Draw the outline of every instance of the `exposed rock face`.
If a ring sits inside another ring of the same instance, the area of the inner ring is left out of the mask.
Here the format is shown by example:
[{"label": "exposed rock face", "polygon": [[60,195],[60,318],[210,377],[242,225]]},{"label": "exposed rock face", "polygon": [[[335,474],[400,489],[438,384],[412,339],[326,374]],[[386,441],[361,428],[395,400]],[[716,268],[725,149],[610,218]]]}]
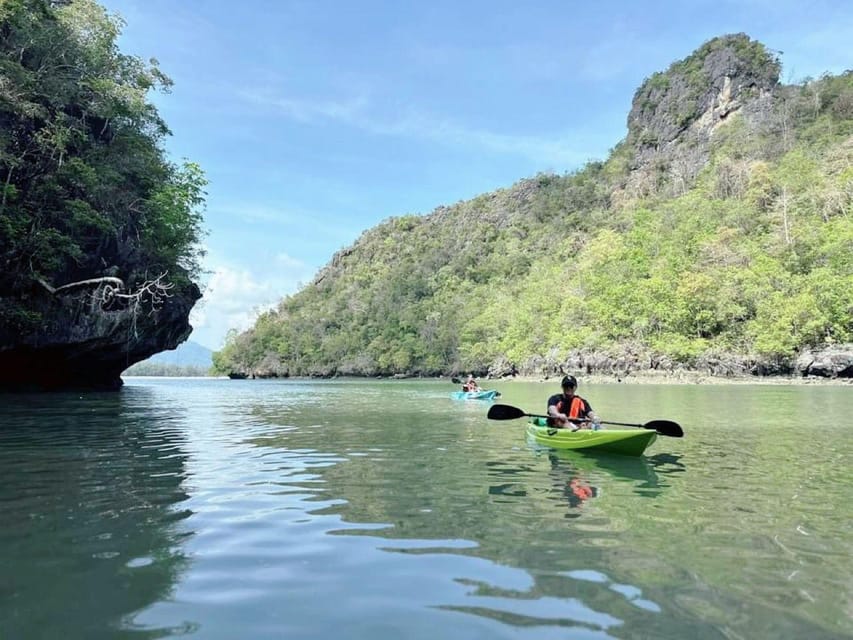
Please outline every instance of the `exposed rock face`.
[{"label": "exposed rock face", "polygon": [[260,362],[252,374],[253,377],[264,378],[285,378],[289,377],[289,371],[287,366],[282,363],[280,357],[276,354],[272,353],[268,353]]},{"label": "exposed rock face", "polygon": [[[668,358],[660,356],[641,346],[628,343],[610,351],[580,350],[571,351],[565,358],[557,358],[554,353],[546,357],[533,357],[522,363],[518,370],[523,376],[551,378],[572,372],[578,372],[625,377],[634,374],[657,372],[672,375],[681,372],[692,372],[717,377],[778,376],[810,376],[830,378],[853,378],[853,344],[836,345],[822,349],[806,350],[795,359],[780,361],[726,353],[705,353],[689,364],[677,364]],[[507,363],[501,362],[501,366],[505,367]]]},{"label": "exposed rock face", "polygon": [[41,313],[42,324],[35,330],[15,335],[7,328],[0,328],[0,388],[29,390],[81,388],[117,389],[123,384],[120,375],[126,368],[163,350],[175,348],[188,337],[192,329],[188,321],[189,311],[202,294],[194,283],[181,290],[169,289],[154,299],[145,292],[118,294],[124,298],[116,297],[116,288],[110,289],[110,283],[101,283],[93,286],[49,292],[48,287],[33,289],[29,307]]},{"label": "exposed rock face", "polygon": [[487,378],[503,378],[516,376],[518,371],[514,364],[510,362],[508,358],[504,357],[503,356],[489,366],[487,373]]},{"label": "exposed rock face", "polygon": [[807,350],[802,353],[797,360],[797,368],[803,376],[816,376],[834,378],[842,377],[853,378],[853,343],[844,345],[837,345],[818,350]]},{"label": "exposed rock face", "polygon": [[778,60],[760,43],[743,34],[719,37],[707,42],[689,57],[675,63],[666,71],[651,75],[635,93],[628,119],[628,136],[626,141],[633,153],[632,167],[633,173],[625,190],[633,195],[642,197],[655,192],[661,182],[666,182],[670,191],[687,188],[708,158],[711,139],[718,126],[734,113],[741,111],[762,112],[772,98],[772,92],[778,85],[780,66]]},{"label": "exposed rock face", "polygon": [[714,38],[687,58],[674,64],[665,72],[656,74],[644,82],[635,94],[628,119],[629,137],[645,148],[675,141],[687,128],[706,114],[710,116],[708,124],[711,128],[743,105],[744,100],[770,91],[778,85],[779,66],[763,55],[764,46],[743,34]]}]

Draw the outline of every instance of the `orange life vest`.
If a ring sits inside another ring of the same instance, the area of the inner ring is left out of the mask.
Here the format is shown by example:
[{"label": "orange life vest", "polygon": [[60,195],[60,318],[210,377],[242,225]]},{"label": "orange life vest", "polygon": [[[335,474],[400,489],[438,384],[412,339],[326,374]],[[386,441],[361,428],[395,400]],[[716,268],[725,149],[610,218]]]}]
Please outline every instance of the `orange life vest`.
[{"label": "orange life vest", "polygon": [[577,396],[573,396],[568,412],[564,412],[564,400],[562,399],[556,404],[557,410],[561,413],[565,413],[570,418],[580,418],[585,405],[583,400]]},{"label": "orange life vest", "polygon": [[582,501],[593,497],[593,491],[591,487],[587,485],[577,478],[573,478],[569,483],[569,486],[573,494]]}]

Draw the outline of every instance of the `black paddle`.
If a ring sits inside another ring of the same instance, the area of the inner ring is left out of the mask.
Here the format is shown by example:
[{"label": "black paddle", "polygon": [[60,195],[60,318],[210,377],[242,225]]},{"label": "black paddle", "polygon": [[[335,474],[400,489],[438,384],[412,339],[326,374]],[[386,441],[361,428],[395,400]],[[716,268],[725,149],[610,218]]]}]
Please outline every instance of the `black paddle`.
[{"label": "black paddle", "polygon": [[[643,424],[602,421],[602,424],[637,427],[656,430],[661,435],[672,437],[683,437],[684,434],[682,429],[678,423],[666,420],[654,420]],[[518,408],[512,406],[500,404],[496,404],[491,406],[487,414],[487,418],[495,420],[510,420],[525,417],[547,418],[550,416],[544,415],[527,413]],[[574,422],[585,422],[585,420],[571,420]]]}]

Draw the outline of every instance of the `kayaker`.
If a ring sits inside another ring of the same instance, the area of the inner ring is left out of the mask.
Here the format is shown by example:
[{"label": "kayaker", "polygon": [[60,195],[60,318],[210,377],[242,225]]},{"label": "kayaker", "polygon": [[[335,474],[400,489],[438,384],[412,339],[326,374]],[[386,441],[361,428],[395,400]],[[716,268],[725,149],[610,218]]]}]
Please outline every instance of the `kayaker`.
[{"label": "kayaker", "polygon": [[[561,380],[562,393],[553,395],[548,399],[547,414],[550,416],[548,422],[550,426],[558,428],[571,428],[572,432],[583,428],[589,428],[596,429],[600,428],[600,419],[586,400],[574,394],[578,384],[576,377],[568,375]],[[579,419],[585,422],[572,422],[572,419]]]},{"label": "kayaker", "polygon": [[474,380],[473,374],[469,374],[467,379],[462,386],[462,390],[466,392],[478,392],[482,391],[475,379]]}]

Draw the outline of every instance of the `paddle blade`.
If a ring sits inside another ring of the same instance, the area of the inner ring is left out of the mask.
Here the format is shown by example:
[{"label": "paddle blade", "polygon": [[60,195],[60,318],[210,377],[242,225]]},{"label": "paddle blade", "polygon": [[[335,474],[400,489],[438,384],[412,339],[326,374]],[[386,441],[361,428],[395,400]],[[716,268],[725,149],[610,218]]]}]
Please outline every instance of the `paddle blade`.
[{"label": "paddle blade", "polygon": [[656,430],[659,434],[671,437],[683,437],[684,433],[680,425],[676,422],[665,420],[653,420],[643,425],[644,428]]},{"label": "paddle blade", "polygon": [[500,404],[493,404],[490,408],[487,414],[487,418],[495,420],[510,420],[523,417],[527,414],[522,410],[512,406]]},{"label": "paddle blade", "polygon": [[459,378],[453,377],[452,376],[451,381],[454,384],[460,384],[461,382],[461,380]]}]

